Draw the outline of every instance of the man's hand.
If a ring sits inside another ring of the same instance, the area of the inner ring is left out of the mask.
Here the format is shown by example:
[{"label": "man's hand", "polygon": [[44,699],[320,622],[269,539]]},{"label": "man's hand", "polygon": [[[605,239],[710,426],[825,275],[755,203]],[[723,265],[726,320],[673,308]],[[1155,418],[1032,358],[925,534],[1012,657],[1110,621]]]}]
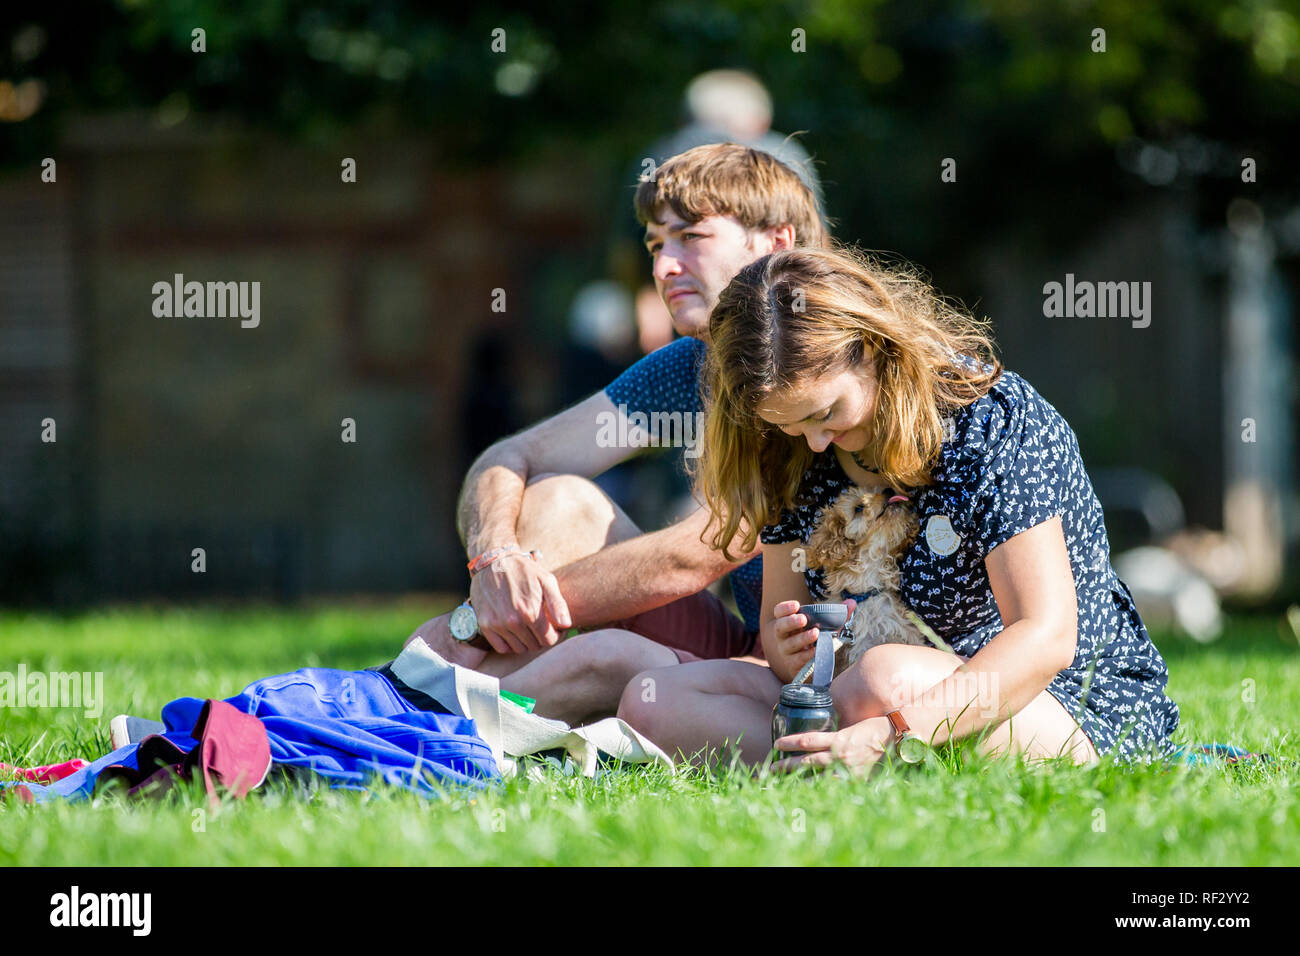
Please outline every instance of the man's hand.
[{"label": "man's hand", "polygon": [[555,646],[564,631],[573,626],[567,604],[561,594],[555,576],[526,554],[508,554],[499,558],[474,575],[471,582],[470,598],[477,617],[479,630],[498,654],[516,653]]}]

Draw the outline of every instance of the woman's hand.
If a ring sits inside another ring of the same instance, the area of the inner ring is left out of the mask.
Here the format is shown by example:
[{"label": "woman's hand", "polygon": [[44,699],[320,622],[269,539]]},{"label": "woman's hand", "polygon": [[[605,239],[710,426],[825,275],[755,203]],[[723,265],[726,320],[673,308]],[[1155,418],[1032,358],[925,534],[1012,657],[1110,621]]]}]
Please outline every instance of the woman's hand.
[{"label": "woman's hand", "polygon": [[[774,606],[774,618],[771,624],[777,652],[769,661],[774,673],[785,682],[792,681],[802,667],[813,658],[820,631],[816,626],[809,628],[807,616],[799,613],[800,602],[796,601],[786,601]],[[854,599],[847,599],[845,603],[851,616],[856,605]]]},{"label": "woman's hand", "polygon": [[819,630],[815,627],[809,629],[807,617],[797,612],[800,606],[798,601],[786,601],[775,606],[772,627],[777,649],[776,659],[769,662],[776,674],[786,681],[790,680],[814,653]]},{"label": "woman's hand", "polygon": [[873,717],[834,732],[814,732],[784,736],[775,742],[777,751],[806,751],[804,755],[782,759],[771,765],[774,771],[788,772],[808,767],[823,767],[842,762],[853,775],[867,774],[882,757],[893,736],[892,726],[885,717]]}]

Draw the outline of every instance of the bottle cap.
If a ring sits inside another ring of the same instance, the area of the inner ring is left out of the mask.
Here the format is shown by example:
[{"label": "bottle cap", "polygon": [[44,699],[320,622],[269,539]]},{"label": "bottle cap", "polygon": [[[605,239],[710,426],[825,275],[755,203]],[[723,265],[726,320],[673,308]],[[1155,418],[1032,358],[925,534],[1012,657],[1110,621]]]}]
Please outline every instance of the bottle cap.
[{"label": "bottle cap", "polygon": [[808,621],[808,627],[817,627],[823,630],[835,631],[844,626],[848,618],[848,607],[842,603],[818,603],[799,606],[799,613],[804,615]]},{"label": "bottle cap", "polygon": [[833,702],[829,689],[825,687],[816,687],[805,684],[785,684],[782,689],[780,700],[782,704],[789,707],[806,708],[815,708],[830,707]]}]

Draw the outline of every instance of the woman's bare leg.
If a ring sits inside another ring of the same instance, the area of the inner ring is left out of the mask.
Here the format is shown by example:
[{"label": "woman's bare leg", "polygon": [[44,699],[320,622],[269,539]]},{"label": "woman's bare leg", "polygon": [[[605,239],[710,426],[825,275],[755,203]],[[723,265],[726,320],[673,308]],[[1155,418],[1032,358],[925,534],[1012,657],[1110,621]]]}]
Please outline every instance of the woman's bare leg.
[{"label": "woman's bare leg", "polygon": [[766,666],[728,660],[693,662],[637,674],[624,689],[617,715],[673,756],[679,755],[700,764],[700,754],[725,753],[737,743],[746,764],[761,763],[771,751],[771,714],[780,694],[781,683]]},{"label": "woman's bare leg", "polygon": [[[669,753],[695,759],[700,750],[721,751],[738,742],[745,763],[759,764],[769,755],[771,715],[782,685],[769,668],[735,661],[702,661],[636,675],[623,692],[618,715]],[[853,669],[837,677],[831,688],[842,727],[884,714],[918,700],[928,704],[942,703],[955,716],[965,705],[978,709],[992,707],[992,698],[975,683],[969,689],[968,699],[939,702],[924,697],[967,659],[931,648],[892,644],[870,649]],[[1045,690],[1013,717],[984,732],[978,751],[991,754],[1012,751],[1036,759],[1068,754],[1078,763],[1097,762],[1096,749],[1057,699]]]},{"label": "woman's bare leg", "polygon": [[[939,700],[934,689],[968,659],[935,648],[888,644],[869,649],[854,667],[840,675],[832,685],[832,694],[840,714],[841,726],[885,714],[913,702],[946,708],[954,719],[964,706],[980,712],[992,708],[994,696],[984,675],[972,675],[971,684],[952,700]],[[986,732],[977,749],[988,754],[1015,752],[1033,759],[1068,755],[1077,763],[1090,764],[1098,761],[1096,749],[1074,719],[1053,695],[1044,690],[1019,712]]]}]

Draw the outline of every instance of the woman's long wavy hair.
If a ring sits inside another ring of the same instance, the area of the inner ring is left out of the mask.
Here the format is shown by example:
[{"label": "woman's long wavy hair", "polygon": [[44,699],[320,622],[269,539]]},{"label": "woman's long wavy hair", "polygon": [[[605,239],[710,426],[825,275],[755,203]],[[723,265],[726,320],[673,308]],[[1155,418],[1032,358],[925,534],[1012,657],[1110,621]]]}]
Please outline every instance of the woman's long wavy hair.
[{"label": "woman's long wavy hair", "polygon": [[696,493],[714,516],[701,539],[734,561],[728,548],[743,528],[742,550],[753,551],[761,528],[777,521],[782,510],[794,506],[801,479],[815,457],[803,436],[792,437],[760,418],[756,411],[771,395],[872,362],[878,391],[872,423],[873,438],[862,454],[871,457],[884,481],[897,488],[916,488],[930,483],[930,473],[940,454],[944,415],[983,396],[1003,372],[986,325],[941,297],[914,266],[889,264],[870,254],[843,247],[828,250],[798,248],[775,252],[748,265],[727,285],[710,317],[710,347],[705,367],[706,419],[703,449],[690,468]]}]

